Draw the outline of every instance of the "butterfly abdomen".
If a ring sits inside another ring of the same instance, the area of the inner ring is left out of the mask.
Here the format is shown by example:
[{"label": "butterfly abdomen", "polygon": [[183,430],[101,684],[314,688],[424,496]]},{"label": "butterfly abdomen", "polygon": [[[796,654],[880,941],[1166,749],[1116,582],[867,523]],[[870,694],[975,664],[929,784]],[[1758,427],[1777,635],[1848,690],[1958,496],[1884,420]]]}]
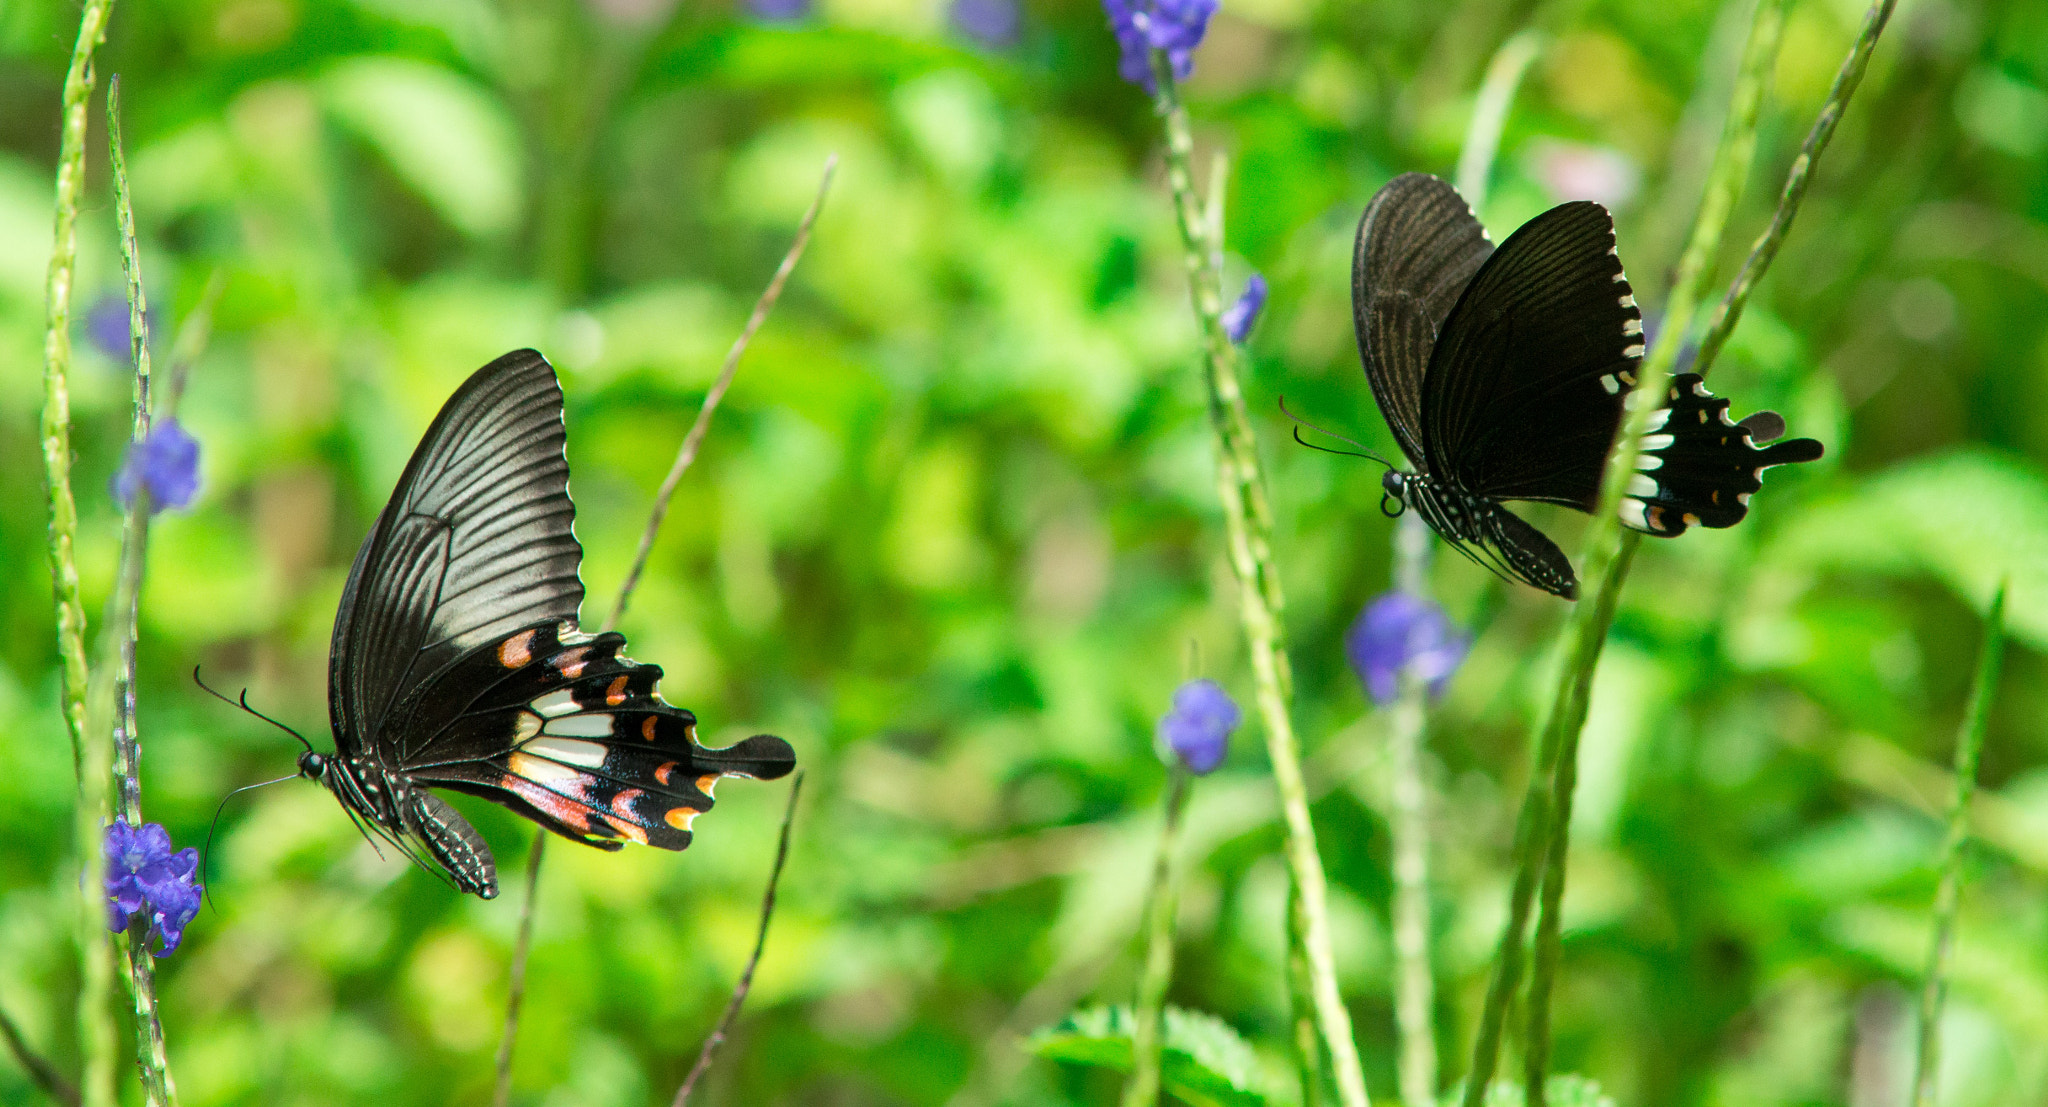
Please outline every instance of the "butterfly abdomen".
[{"label": "butterfly abdomen", "polygon": [[1737,424],[1728,417],[1729,400],[1708,393],[1699,375],[1688,373],[1674,376],[1667,397],[1668,404],[1644,438],[1637,465],[1619,511],[1624,524],[1658,536],[1674,536],[1695,525],[1717,528],[1733,526],[1746,516],[1749,498],[1761,488],[1760,471],[1775,465],[1812,461],[1823,455],[1821,443],[1811,439],[1794,439],[1759,448],[1754,442],[1755,432],[1766,427],[1782,428],[1782,420],[1766,412]]}]

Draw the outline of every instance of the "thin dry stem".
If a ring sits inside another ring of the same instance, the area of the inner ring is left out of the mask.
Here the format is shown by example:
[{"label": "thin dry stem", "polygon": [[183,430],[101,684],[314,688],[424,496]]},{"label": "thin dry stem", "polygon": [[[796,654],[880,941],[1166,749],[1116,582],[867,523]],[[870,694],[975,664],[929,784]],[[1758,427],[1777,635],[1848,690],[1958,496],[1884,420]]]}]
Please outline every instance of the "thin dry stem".
[{"label": "thin dry stem", "polygon": [[672,1101],[671,1107],[684,1107],[699,1080],[710,1066],[718,1049],[723,1045],[750,990],[756,969],[762,957],[775,906],[778,886],[790,846],[793,823],[804,775],[799,771],[793,779],[779,834],[777,850],[762,904],[755,944],[745,967],[718,1022],[703,1044],[696,1060]]}]

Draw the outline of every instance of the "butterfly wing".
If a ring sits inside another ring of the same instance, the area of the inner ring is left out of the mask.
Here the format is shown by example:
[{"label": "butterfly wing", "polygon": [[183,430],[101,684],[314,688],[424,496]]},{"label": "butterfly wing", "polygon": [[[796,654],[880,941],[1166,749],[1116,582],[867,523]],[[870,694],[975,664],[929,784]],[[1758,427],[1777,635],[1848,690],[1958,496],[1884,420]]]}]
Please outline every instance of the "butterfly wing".
[{"label": "butterfly wing", "polygon": [[1438,334],[1459,298],[1493,250],[1482,226],[1452,186],[1428,174],[1410,173],[1395,178],[1376,193],[1362,217],[1355,242],[1353,276],[1354,318],[1362,360],[1373,392],[1399,444],[1412,463],[1424,464],[1423,381]]},{"label": "butterfly wing", "polygon": [[1782,435],[1785,422],[1773,412],[1759,412],[1737,423],[1728,419],[1729,400],[1708,393],[1699,374],[1683,373],[1672,378],[1665,408],[1657,413],[1645,438],[1635,473],[1621,503],[1620,516],[1625,525],[1658,536],[1676,536],[1693,524],[1725,529],[1745,518],[1750,497],[1761,488],[1760,471],[1774,465],[1812,461],[1823,455],[1822,445],[1814,439],[1792,439],[1761,447],[1755,443]]},{"label": "butterfly wing", "polygon": [[696,743],[694,714],[663,702],[657,688],[663,670],[620,655],[626,640],[616,632],[588,637],[565,621],[531,626],[471,652],[399,706],[409,728],[426,734],[408,758],[403,771],[414,782],[464,791],[498,802],[566,837],[605,849],[618,849],[625,840],[678,851],[689,845],[694,816],[712,808],[715,781],[725,775],[778,779],[794,767],[794,754],[785,740],[760,734],[723,750],[709,750]]},{"label": "butterfly wing", "polygon": [[1517,230],[1480,268],[1443,326],[1423,382],[1422,414],[1430,471],[1474,495],[1564,503],[1589,511],[1597,497],[1603,462],[1623,415],[1623,401],[1644,351],[1641,316],[1615,248],[1613,221],[1605,208],[1589,201],[1555,206]]},{"label": "butterfly wing", "polygon": [[578,574],[582,551],[572,531],[574,508],[569,498],[562,394],[551,365],[534,350],[517,350],[475,372],[447,402],[426,432],[353,564],[337,617],[330,656],[330,711],[340,754],[358,756],[368,746],[388,763],[402,762],[408,751],[379,744],[402,741],[411,731],[387,725],[392,707],[472,650],[534,623],[574,618],[584,593]]}]

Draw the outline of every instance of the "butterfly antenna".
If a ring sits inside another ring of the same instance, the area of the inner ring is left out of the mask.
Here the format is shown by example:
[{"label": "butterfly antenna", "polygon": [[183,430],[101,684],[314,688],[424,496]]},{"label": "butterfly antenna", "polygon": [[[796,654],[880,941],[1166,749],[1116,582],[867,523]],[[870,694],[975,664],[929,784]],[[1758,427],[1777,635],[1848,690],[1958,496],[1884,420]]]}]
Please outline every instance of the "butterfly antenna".
[{"label": "butterfly antenna", "polygon": [[212,883],[209,878],[210,854],[211,845],[220,818],[228,801],[241,792],[293,779],[299,774],[295,774],[236,788],[223,797],[210,824],[206,842],[201,851],[200,870],[202,893],[208,903],[218,914],[218,908],[210,893]]},{"label": "butterfly antenna", "polygon": [[196,665],[192,676],[196,684],[205,691],[223,701],[290,734],[304,746],[308,752],[315,752],[310,743],[302,734],[291,727],[251,707],[247,702],[247,691],[245,687],[241,692],[239,699],[231,698],[207,685],[200,676],[200,668]]},{"label": "butterfly antenna", "polygon": [[[1298,425],[1294,431],[1294,438],[1300,445],[1341,456],[1352,456],[1374,461],[1391,469],[1396,468],[1391,462],[1357,441],[1302,418],[1288,409],[1283,396],[1279,400],[1280,411]],[[1359,452],[1355,453],[1336,450],[1309,442],[1302,437],[1300,427],[1306,427],[1319,433],[1351,445]]]}]

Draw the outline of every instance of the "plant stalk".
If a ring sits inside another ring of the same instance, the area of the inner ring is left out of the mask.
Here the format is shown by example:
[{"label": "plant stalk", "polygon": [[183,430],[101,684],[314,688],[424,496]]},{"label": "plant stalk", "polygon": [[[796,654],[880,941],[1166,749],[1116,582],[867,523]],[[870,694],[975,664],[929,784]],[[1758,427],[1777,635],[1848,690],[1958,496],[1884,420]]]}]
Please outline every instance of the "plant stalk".
[{"label": "plant stalk", "polygon": [[[139,768],[140,754],[136,689],[138,667],[140,591],[145,572],[152,503],[146,483],[137,481],[126,511],[116,590],[104,634],[114,642],[112,728],[115,787],[120,815],[131,827],[142,827]],[[134,413],[130,450],[139,448],[151,435],[151,370],[146,297],[120,125],[118,74],[109,81],[107,104],[111,175],[128,292],[131,355],[134,375]],[[149,1107],[176,1107],[176,1090],[170,1071],[155,984],[154,959],[147,947],[148,927],[139,921],[129,929],[125,946],[125,969],[134,1006],[138,1070]]]},{"label": "plant stalk", "polygon": [[1162,1052],[1161,1027],[1165,1002],[1173,970],[1177,891],[1173,870],[1173,852],[1190,782],[1190,773],[1177,763],[1171,770],[1163,825],[1145,911],[1146,952],[1134,1009],[1132,1073],[1121,1100],[1123,1107],[1156,1107],[1160,1096]]},{"label": "plant stalk", "polygon": [[70,333],[80,194],[83,187],[89,106],[95,82],[93,57],[104,36],[113,0],[86,0],[63,88],[59,152],[54,191],[54,239],[47,277],[44,392],[40,431],[48,515],[47,551],[54,592],[62,716],[71,742],[78,793],[73,826],[81,878],[75,923],[80,960],[80,992],[77,1006],[79,1045],[83,1060],[79,1094],[85,1107],[108,1107],[113,1101],[113,1028],[107,1002],[111,972],[103,877],[102,837],[107,818],[106,779],[110,754],[85,725],[89,669],[84,638],[85,622],[75,555],[77,508],[70,481],[71,446],[68,376],[71,363]]},{"label": "plant stalk", "polygon": [[[1524,935],[1540,881],[1547,884],[1545,906],[1562,905],[1564,841],[1552,842],[1553,835],[1563,836],[1575,776],[1576,744],[1585,719],[1592,680],[1638,535],[1622,533],[1617,510],[1650,422],[1661,408],[1671,374],[1753,154],[1757,112],[1783,25],[1784,0],[1758,0],[1727,120],[1718,145],[1705,194],[1669,297],[1662,332],[1642,366],[1587,529],[1580,602],[1573,607],[1565,631],[1565,661],[1536,742],[1536,758],[1518,818],[1515,846],[1516,874],[1464,1092],[1463,1107],[1481,1107],[1497,1066],[1503,1028],[1522,973]],[[1529,1001],[1529,1033],[1525,1046],[1525,1091],[1528,1107],[1543,1107],[1549,1048],[1549,998],[1558,960],[1558,912],[1552,906],[1538,934],[1536,975]],[[1559,766],[1567,760],[1575,764],[1560,777]]]},{"label": "plant stalk", "polygon": [[1940,878],[1934,911],[1935,921],[1917,1019],[1914,1107],[1935,1107],[1939,1071],[1939,1022],[1946,995],[1945,971],[1952,945],[1961,888],[1963,851],[1969,837],[1969,808],[1976,781],[1977,767],[2000,674],[2004,644],[2004,611],[2007,587],[2002,581],[1986,614],[1983,644],[1967,710],[1960,728],[1954,758],[1954,790],[1940,862]]},{"label": "plant stalk", "polygon": [[1236,580],[1261,717],[1287,832],[1286,857],[1301,899],[1304,948],[1319,1029],[1331,1061],[1342,1107],[1368,1107],[1369,1101],[1349,1016],[1337,984],[1327,914],[1327,883],[1317,850],[1301,768],[1299,743],[1290,718],[1291,680],[1280,615],[1284,607],[1271,549],[1272,515],[1237,370],[1237,351],[1221,325],[1223,303],[1216,247],[1192,182],[1192,132],[1164,51],[1151,51],[1155,108],[1165,128],[1167,172],[1190,279],[1191,300],[1202,332],[1209,415],[1216,440],[1219,495],[1224,511],[1229,560]]}]

